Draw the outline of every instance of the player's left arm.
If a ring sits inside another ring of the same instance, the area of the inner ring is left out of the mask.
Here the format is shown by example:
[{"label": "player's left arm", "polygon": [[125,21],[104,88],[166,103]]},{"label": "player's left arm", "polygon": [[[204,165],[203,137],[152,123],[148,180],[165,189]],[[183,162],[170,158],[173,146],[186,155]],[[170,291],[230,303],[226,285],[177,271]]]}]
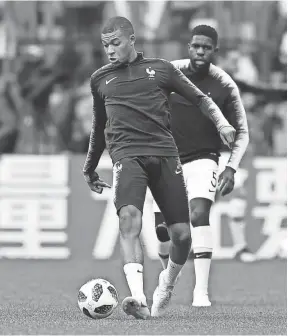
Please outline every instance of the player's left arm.
[{"label": "player's left arm", "polygon": [[244,155],[248,145],[249,141],[249,135],[247,119],[246,113],[243,105],[241,99],[240,94],[238,88],[234,82],[231,85],[229,94],[226,99],[224,107],[225,113],[226,111],[227,118],[236,131],[235,140],[232,146],[230,156],[228,162],[224,171],[220,174],[219,179],[219,189],[222,195],[223,196],[230,193],[234,187],[234,176]]},{"label": "player's left arm", "polygon": [[198,88],[177,68],[174,65],[167,61],[168,72],[168,76],[169,76],[167,85],[170,91],[171,92],[175,92],[194,104],[198,106],[202,113],[208,117],[215,125],[224,144],[231,148],[234,141],[235,134],[235,130],[229,123],[222,113],[218,106],[214,103],[212,99],[207,96]]}]

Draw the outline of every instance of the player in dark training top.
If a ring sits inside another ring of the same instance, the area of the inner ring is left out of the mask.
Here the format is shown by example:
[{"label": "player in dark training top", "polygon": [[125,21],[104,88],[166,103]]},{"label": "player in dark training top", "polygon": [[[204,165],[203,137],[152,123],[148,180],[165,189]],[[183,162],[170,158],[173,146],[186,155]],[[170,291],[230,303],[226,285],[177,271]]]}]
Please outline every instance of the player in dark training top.
[{"label": "player in dark training top", "polygon": [[[234,175],[245,152],[249,141],[249,137],[246,114],[236,84],[226,72],[211,63],[212,57],[217,51],[218,35],[214,28],[201,24],[193,29],[188,47],[189,58],[172,62],[174,66],[182,71],[200,90],[213,99],[227,119],[236,130],[235,141],[231,150],[231,154],[225,169],[218,178],[218,163],[221,147],[221,140],[214,124],[202,114],[198,107],[192,102],[175,93],[170,96],[172,120],[172,130],[183,166],[183,173],[188,195],[190,207],[190,218],[192,226],[192,244],[194,255],[194,262],[196,282],[193,295],[193,306],[211,306],[208,294],[208,281],[213,245],[212,233],[209,222],[210,208],[214,201],[217,184],[221,194],[225,195],[231,192],[234,186]],[[165,214],[161,214],[159,208],[155,204],[155,221],[157,237],[160,241],[159,248],[159,255],[164,268],[167,266],[169,243],[169,237],[165,222]]]},{"label": "player in dark training top", "polygon": [[120,239],[124,262],[124,271],[132,296],[125,299],[122,304],[123,310],[134,317],[145,319],[150,315],[143,289],[143,253],[139,238],[142,225],[142,212],[147,187],[149,187],[166,220],[171,239],[170,257],[167,268],[159,275],[159,285],[154,292],[151,316],[162,315],[169,302],[176,278],[187,259],[191,245],[188,201],[178,151],[174,141],[170,127],[170,110],[168,97],[171,92],[177,92],[194,104],[213,121],[217,130],[225,143],[231,146],[234,140],[235,131],[225,118],[215,103],[205,95],[168,61],[154,58],[144,58],[141,53],[137,53],[134,46],[135,40],[134,30],[129,20],[122,17],[113,17],[104,25],[101,36],[102,43],[110,63],[96,71],[91,78],[91,89],[94,103],[91,135],[89,147],[84,167],[84,176],[91,190],[100,193],[107,184],[101,180],[95,171],[106,144],[113,163],[113,177],[114,201],[119,219]]}]

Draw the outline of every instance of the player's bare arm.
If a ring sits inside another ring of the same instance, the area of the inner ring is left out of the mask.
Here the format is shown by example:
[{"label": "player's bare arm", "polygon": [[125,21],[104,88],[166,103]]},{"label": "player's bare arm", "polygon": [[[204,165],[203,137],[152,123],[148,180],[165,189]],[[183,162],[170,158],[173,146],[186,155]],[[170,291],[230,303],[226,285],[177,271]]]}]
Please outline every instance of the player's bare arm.
[{"label": "player's bare arm", "polygon": [[234,141],[235,135],[235,129],[229,123],[223,115],[221,111],[217,105],[191,82],[180,70],[170,63],[171,79],[171,84],[174,92],[178,93],[189,101],[197,105],[202,112],[204,114],[214,123],[224,144],[231,148]]},{"label": "player's bare arm", "polygon": [[92,76],[90,84],[91,86],[91,91],[93,99],[93,105],[92,126],[90,135],[89,146],[88,151],[83,170],[84,177],[91,190],[100,194],[101,194],[104,188],[111,188],[111,186],[102,180],[100,178],[98,174],[95,170],[97,167],[100,159],[105,148],[105,138],[104,133],[105,125],[107,118],[105,109],[104,100],[99,96]]},{"label": "player's bare arm", "polygon": [[227,103],[225,104],[225,108],[227,112],[228,118],[236,130],[235,140],[232,146],[230,157],[226,166],[225,170],[220,174],[219,179],[219,189],[222,196],[229,194],[234,188],[234,175],[238,168],[240,162],[247,148],[249,141],[249,134],[246,113],[240,97],[239,91],[235,83],[232,84],[231,92],[227,99]]}]

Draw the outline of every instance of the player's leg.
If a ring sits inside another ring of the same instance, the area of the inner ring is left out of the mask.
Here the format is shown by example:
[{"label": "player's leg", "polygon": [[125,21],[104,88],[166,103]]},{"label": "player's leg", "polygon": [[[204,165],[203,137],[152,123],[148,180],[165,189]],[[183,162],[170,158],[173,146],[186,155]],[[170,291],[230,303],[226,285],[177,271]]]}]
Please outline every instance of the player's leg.
[{"label": "player's leg", "polygon": [[209,218],[212,201],[204,198],[195,198],[190,201],[190,216],[192,227],[192,243],[194,264],[195,276],[195,285],[193,295],[193,306],[199,307],[204,306],[210,306],[211,302],[209,301],[208,292],[209,275],[212,255],[213,247],[213,242],[211,229],[209,221]]},{"label": "player's leg", "polygon": [[158,255],[162,265],[163,269],[166,269],[168,264],[169,257],[170,243],[170,239],[164,217],[154,199],[153,202],[153,209],[155,220],[155,226],[156,234],[158,242]]},{"label": "player's leg", "polygon": [[[212,160],[203,159],[205,160],[197,160],[183,165],[183,171],[187,189],[189,202],[192,227],[192,244],[194,252],[193,255],[195,258],[194,263],[196,282],[193,304],[195,306],[211,306],[208,296],[208,290],[209,274],[213,247],[212,234],[209,219],[211,205],[215,198],[216,185],[217,179],[217,164]],[[167,240],[169,239],[167,227],[163,224],[164,218],[158,207],[154,205],[156,233],[159,241],[159,254],[163,267],[166,268],[165,263],[166,260],[160,251],[167,248]]]},{"label": "player's leg", "polygon": [[153,303],[151,311],[151,316],[162,316],[168,305],[178,276],[183,266],[186,262],[191,248],[191,234],[189,220],[189,211],[187,195],[183,176],[182,167],[179,159],[174,157],[170,158],[161,158],[161,174],[156,183],[152,183],[150,187],[152,194],[164,216],[165,217],[169,235],[171,240],[167,268],[160,273],[159,280],[159,284],[154,293],[153,298]]},{"label": "player's leg", "polygon": [[138,318],[147,318],[150,314],[147,305],[146,299],[143,288],[143,252],[139,237],[142,227],[142,214],[148,180],[146,173],[139,164],[136,158],[125,158],[115,163],[113,170],[113,178],[114,200],[115,205],[119,219],[120,241],[123,258],[124,267],[123,267],[127,282],[132,296],[125,299],[122,304],[123,309],[128,315],[132,315]]},{"label": "player's leg", "polygon": [[[161,176],[156,187],[153,191],[151,190],[154,197],[165,218],[169,236],[171,241],[169,253],[169,258],[167,270],[167,275],[169,272],[169,265],[170,261],[175,264],[181,265],[183,266],[187,260],[191,246],[191,234],[189,222],[189,212],[188,201],[181,163],[178,158],[170,157],[172,158],[163,158],[162,163]],[[178,273],[177,273],[171,283],[176,280]]]},{"label": "player's leg", "polygon": [[[164,269],[166,269],[168,265],[169,258],[170,244],[170,239],[167,226],[165,220],[165,219],[158,206],[154,199],[153,202],[153,209],[155,220],[155,226],[156,234],[158,242],[158,255],[163,268]],[[181,275],[180,271],[176,280],[177,281]]]},{"label": "player's leg", "polygon": [[254,262],[256,259],[255,255],[249,250],[248,245],[246,238],[246,227],[245,216],[247,204],[244,197],[239,196],[232,199],[229,203],[229,210],[230,208],[229,217],[229,225],[234,245],[236,251],[235,255],[235,259],[244,262]]},{"label": "player's leg", "polygon": [[211,305],[208,295],[208,290],[209,276],[213,247],[212,232],[209,219],[211,206],[215,199],[215,197],[217,182],[218,164],[214,161],[210,159],[200,159],[188,163],[183,166],[184,173],[190,208],[190,218],[192,227],[191,231],[192,235],[192,244],[195,275],[195,286],[193,294],[193,306],[198,307]]}]

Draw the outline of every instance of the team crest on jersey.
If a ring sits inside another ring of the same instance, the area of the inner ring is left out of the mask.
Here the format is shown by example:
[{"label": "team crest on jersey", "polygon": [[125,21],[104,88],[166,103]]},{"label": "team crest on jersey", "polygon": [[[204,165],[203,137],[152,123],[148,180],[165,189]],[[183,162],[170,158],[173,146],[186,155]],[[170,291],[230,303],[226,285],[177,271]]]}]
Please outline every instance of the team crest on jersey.
[{"label": "team crest on jersey", "polygon": [[151,67],[150,67],[146,69],[146,73],[149,75],[148,78],[149,79],[155,79],[155,74],[156,74],[155,70],[151,69]]}]

